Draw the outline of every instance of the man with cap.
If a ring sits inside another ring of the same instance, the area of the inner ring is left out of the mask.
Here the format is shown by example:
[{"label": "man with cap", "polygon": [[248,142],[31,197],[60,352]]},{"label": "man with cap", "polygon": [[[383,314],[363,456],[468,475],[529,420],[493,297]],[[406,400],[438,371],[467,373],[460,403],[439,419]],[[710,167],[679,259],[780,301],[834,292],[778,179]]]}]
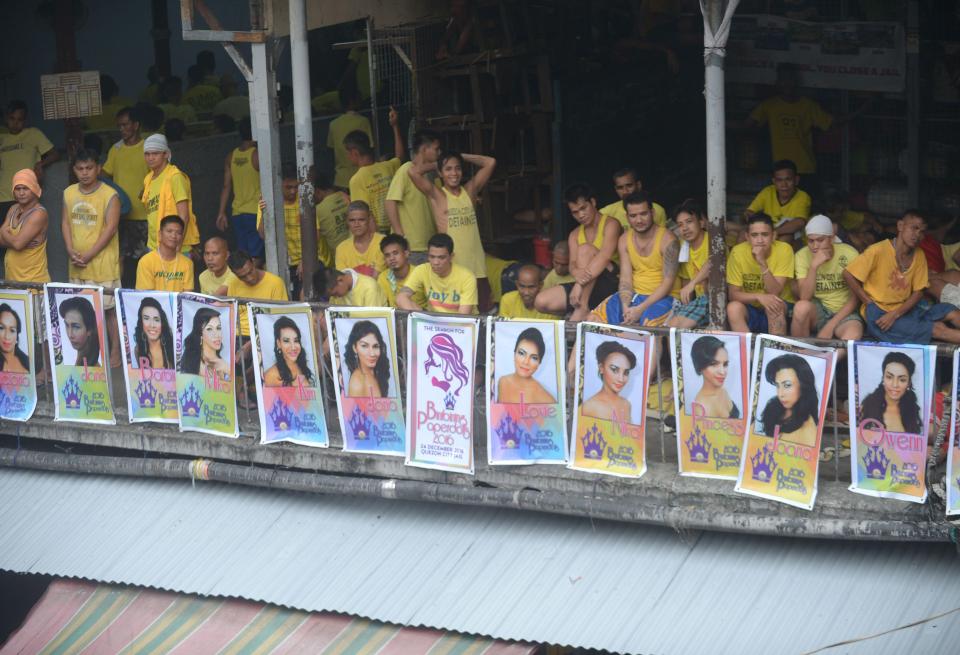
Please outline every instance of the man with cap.
[{"label": "man with cap", "polygon": [[148,229],[147,236],[147,247],[151,250],[157,250],[161,219],[169,215],[178,215],[185,224],[183,247],[186,253],[200,241],[196,218],[192,208],[191,182],[188,176],[171,163],[172,155],[165,136],[161,134],[153,134],[144,140],[144,159],[150,170],[144,179],[141,200],[146,208]]},{"label": "man with cap", "polygon": [[840,241],[835,235],[835,226],[829,218],[821,214],[811,218],[806,224],[807,245],[795,254],[795,270],[794,291],[797,301],[794,307],[790,335],[797,337],[807,337],[812,334],[819,338],[829,339],[858,340],[863,336],[864,324],[858,312],[859,300],[851,291],[844,278],[843,271],[859,254],[853,247]]}]

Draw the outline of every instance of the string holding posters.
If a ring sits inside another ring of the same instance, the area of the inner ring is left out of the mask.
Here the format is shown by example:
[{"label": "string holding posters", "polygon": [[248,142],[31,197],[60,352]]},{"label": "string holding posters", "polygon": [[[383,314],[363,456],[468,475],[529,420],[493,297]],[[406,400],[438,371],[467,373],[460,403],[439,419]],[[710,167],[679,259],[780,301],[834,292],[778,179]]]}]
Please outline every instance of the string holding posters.
[{"label": "string holding posters", "polygon": [[850,490],[862,494],[923,503],[927,493],[925,482],[927,443],[935,381],[936,346],[901,345],[849,342],[848,352],[852,354],[848,378],[850,406],[851,482]]},{"label": "string holding posters", "polygon": [[960,514],[960,407],[958,407],[958,395],[957,384],[960,379],[960,350],[954,350],[953,357],[951,403],[951,410],[946,477],[946,515],[951,516]]},{"label": "string holding posters", "polygon": [[174,328],[175,322],[174,303],[175,294],[167,292],[126,290],[122,289],[116,291],[117,312],[127,398],[129,422],[145,422],[178,423]]},{"label": "string holding posters", "polygon": [[410,315],[408,326],[407,400],[410,413],[407,434],[406,465],[473,474],[474,470],[474,406],[475,370],[479,325],[479,319],[455,317],[439,318],[416,313]]},{"label": "string holding posters", "polygon": [[725,332],[706,333],[672,330],[670,334],[677,433],[678,466],[680,475],[726,479],[737,479],[746,424],[749,378],[749,335]]},{"label": "string holding posters", "polygon": [[565,464],[568,460],[568,445],[566,433],[565,391],[566,387],[564,333],[563,321],[544,320],[515,320],[487,317],[487,358],[490,365],[487,382],[488,458],[489,464]]},{"label": "string holding posters", "polygon": [[250,303],[247,307],[252,343],[262,443],[286,441],[309,446],[328,447],[329,439],[322,397],[320,391],[320,369],[318,362],[313,316],[309,305],[274,305]]},{"label": "string holding posters", "polygon": [[624,477],[641,477],[646,471],[645,448],[645,426],[649,376],[653,354],[651,335],[637,330],[581,321],[577,327],[576,356],[576,386],[574,394],[573,429],[570,450],[573,458],[569,468]]},{"label": "string holding posters", "polygon": [[335,378],[339,422],[345,451],[401,456],[405,453],[405,427],[403,405],[400,391],[395,313],[391,308],[364,309],[360,308],[328,308],[326,313],[330,345],[331,363]]},{"label": "string holding posters", "polygon": [[769,335],[758,335],[755,342],[751,375],[750,405],[736,491],[780,502],[808,510],[813,508],[817,494],[820,444],[836,359],[836,349],[816,347],[797,341]]},{"label": "string holding posters", "polygon": [[52,369],[53,384],[56,399],[54,419],[103,424],[116,424],[110,394],[109,368],[103,364],[107,361],[103,295],[100,287],[64,284],[44,284],[44,293],[47,316],[47,340]]},{"label": "string holding posters", "polygon": [[177,298],[176,363],[177,367],[176,382],[179,412],[179,426],[181,431],[190,430],[216,435],[238,437],[235,375],[236,353],[234,348],[237,305],[235,301],[226,301],[209,296],[191,293],[178,293]]},{"label": "string holding posters", "polygon": [[37,402],[36,367],[38,363],[35,350],[36,334],[33,307],[33,295],[29,290],[0,289],[0,383],[0,418],[15,421],[25,421],[33,415]]}]

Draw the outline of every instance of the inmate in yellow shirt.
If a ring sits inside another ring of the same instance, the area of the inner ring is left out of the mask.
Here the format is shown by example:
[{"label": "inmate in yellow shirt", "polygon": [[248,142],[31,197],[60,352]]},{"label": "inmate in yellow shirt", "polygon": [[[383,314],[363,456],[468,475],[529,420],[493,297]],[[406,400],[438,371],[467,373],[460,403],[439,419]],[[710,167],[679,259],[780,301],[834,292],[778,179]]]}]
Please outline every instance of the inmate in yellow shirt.
[{"label": "inmate in yellow shirt", "polygon": [[387,307],[387,301],[377,281],[372,278],[351,269],[341,271],[352,276],[353,284],[351,289],[344,297],[330,297],[329,301],[331,305],[354,307]]},{"label": "inmate in yellow shirt", "polygon": [[561,276],[562,275],[557,274],[555,270],[551,269],[544,279],[543,284],[543,289],[547,289],[562,284],[575,282],[575,278],[569,274]]},{"label": "inmate in yellow shirt", "polygon": [[166,261],[160,256],[159,252],[154,250],[149,252],[141,258],[137,266],[136,281],[136,290],[152,290],[173,292],[194,291],[194,266],[191,259],[177,252],[174,261]]},{"label": "inmate in yellow shirt", "polygon": [[32,127],[26,127],[16,135],[7,133],[0,134],[0,202],[10,202],[14,200],[12,192],[12,180],[15,173],[23,169],[32,169],[54,146],[39,129]]},{"label": "inmate in yellow shirt", "polygon": [[[707,234],[704,234],[700,245],[696,248],[689,248],[688,261],[680,263],[678,274],[682,281],[682,286],[684,286],[696,277],[707,263],[709,259],[709,239]],[[700,296],[705,293],[705,285],[702,283],[695,286],[696,295]]]},{"label": "inmate in yellow shirt", "polygon": [[[754,258],[751,245],[747,241],[736,245],[730,252],[727,263],[727,283],[739,287],[746,293],[766,293],[763,283],[762,270]],[[794,302],[790,281],[794,276],[794,252],[791,246],[784,242],[775,240],[772,244],[771,252],[766,265],[775,277],[787,278],[779,297],[788,302]],[[754,307],[762,307],[758,302],[753,302]]]},{"label": "inmate in yellow shirt", "polygon": [[[843,272],[851,262],[859,256],[858,251],[850,245],[841,243],[833,243],[833,256],[831,260],[820,265],[816,272],[816,284],[814,297],[822,303],[825,309],[832,313],[839,311],[850,299],[851,292],[843,277]],[[807,245],[795,254],[795,274],[797,281],[806,278],[809,272],[813,254]]]},{"label": "inmate in yellow shirt", "polygon": [[407,279],[405,286],[413,291],[415,297],[419,291],[427,300],[426,310],[443,313],[459,313],[460,305],[472,305],[475,313],[478,300],[476,277],[467,269],[454,263],[448,276],[441,277],[433,272],[429,263],[418,265]]},{"label": "inmate in yellow shirt", "polygon": [[379,231],[387,233],[391,232],[389,221],[385,211],[385,200],[392,180],[401,164],[399,158],[394,158],[387,161],[375,163],[360,167],[350,179],[349,184],[350,197],[352,201],[362,200],[368,204]]},{"label": "inmate in yellow shirt", "polygon": [[[326,196],[316,207],[316,214],[317,226],[320,238],[324,241],[329,252],[334,253],[337,247],[344,241],[351,238],[347,221],[347,210],[350,200],[346,193],[338,191]],[[333,266],[333,257],[331,256],[329,261],[325,261],[326,266]]]},{"label": "inmate in yellow shirt", "polygon": [[384,257],[380,248],[380,244],[383,239],[383,234],[375,233],[365,253],[358,252],[352,238],[344,241],[337,246],[335,257],[335,265],[338,270],[352,269],[375,278],[380,272],[386,269]]},{"label": "inmate in yellow shirt", "polygon": [[[927,261],[921,248],[915,249],[912,263],[906,272],[901,273],[897,264],[895,250],[891,240],[884,240],[869,247],[848,264],[846,270],[862,283],[865,292],[879,308],[886,312],[895,309],[905,302],[915,291],[921,291],[929,286]],[[861,308],[861,312],[865,317],[865,308]]]},{"label": "inmate in yellow shirt", "polygon": [[253,159],[257,147],[251,147],[245,150],[238,147],[232,151],[230,165],[233,195],[233,200],[231,206],[231,212],[233,216],[240,214],[255,214],[258,209],[258,205],[261,194],[260,183],[260,174],[253,166]]},{"label": "inmate in yellow shirt", "polygon": [[144,141],[142,137],[136,144],[128,145],[121,140],[117,141],[108,151],[106,162],[103,167],[103,171],[109,175],[117,185],[121,187],[130,199],[130,210],[123,218],[127,220],[134,220],[143,221],[147,219],[147,213],[140,196],[143,188],[143,181],[149,170],[145,162],[143,150]]},{"label": "inmate in yellow shirt", "polygon": [[[289,300],[287,290],[282,279],[275,274],[265,271],[262,279],[255,285],[248,285],[239,279],[235,277],[227,283],[227,295],[233,297],[249,298],[267,300]],[[240,335],[245,336],[250,336],[246,304],[240,306]]]},{"label": "inmate in yellow shirt", "polygon": [[207,269],[200,273],[199,280],[200,292],[209,295],[215,295],[218,289],[223,286],[229,286],[229,283],[237,278],[229,268],[226,268],[224,273],[220,277],[215,276],[211,270]]},{"label": "inmate in yellow shirt", "polygon": [[[391,307],[396,307],[396,295],[399,290],[404,287],[414,271],[415,266],[410,266],[406,277],[398,280],[393,270],[388,268],[380,273],[377,278],[377,282],[381,289],[386,299],[386,303]],[[424,307],[426,304],[426,300],[422,293],[416,292],[413,295],[413,301],[419,306]]]},{"label": "inmate in yellow shirt", "polygon": [[770,216],[776,227],[785,220],[797,218],[801,218],[805,221],[810,218],[811,198],[804,190],[797,189],[794,195],[787,203],[781,204],[778,199],[775,186],[771,184],[759,192],[747,208],[751,212],[762,212]]},{"label": "inmate in yellow shirt", "polygon": [[773,161],[786,159],[795,162],[799,174],[816,173],[816,162],[813,149],[812,128],[816,127],[822,130],[829,130],[834,119],[816,102],[811,99],[802,97],[793,102],[789,102],[778,96],[764,101],[751,112],[750,117],[761,125],[769,125]]},{"label": "inmate in yellow shirt", "polygon": [[427,251],[427,241],[437,232],[428,197],[416,188],[407,171],[412,166],[412,162],[404,162],[394,175],[389,187],[386,199],[397,202],[399,218],[405,237],[409,244],[411,251]]},{"label": "inmate in yellow shirt", "polygon": [[347,152],[343,145],[343,139],[350,133],[354,131],[363,131],[373,144],[372,128],[368,118],[352,111],[343,114],[331,121],[329,125],[326,145],[333,150],[335,163],[335,186],[343,188],[348,187],[351,178],[357,169],[348,159]]},{"label": "inmate in yellow shirt", "polygon": [[522,299],[517,291],[512,291],[503,295],[500,301],[498,316],[506,318],[521,319],[543,319],[556,320],[557,316],[551,314],[540,312],[535,309],[528,309],[524,304]]},{"label": "inmate in yellow shirt", "polygon": [[[617,219],[625,231],[630,228],[625,207],[621,199],[600,209],[599,212],[604,215],[610,216]],[[667,226],[667,217],[665,209],[658,203],[652,202],[653,216],[653,220],[656,225],[663,226]]]},{"label": "inmate in yellow shirt", "polygon": [[[73,245],[74,249],[81,253],[88,251],[99,238],[104,229],[106,213],[111,202],[119,203],[116,191],[102,181],[91,193],[83,193],[78,184],[72,185],[63,191],[64,205],[67,211]],[[78,267],[71,260],[68,264],[68,274],[70,279],[78,279],[102,282],[110,282],[120,279],[119,252],[118,234],[115,232],[105,247],[84,267]]]}]

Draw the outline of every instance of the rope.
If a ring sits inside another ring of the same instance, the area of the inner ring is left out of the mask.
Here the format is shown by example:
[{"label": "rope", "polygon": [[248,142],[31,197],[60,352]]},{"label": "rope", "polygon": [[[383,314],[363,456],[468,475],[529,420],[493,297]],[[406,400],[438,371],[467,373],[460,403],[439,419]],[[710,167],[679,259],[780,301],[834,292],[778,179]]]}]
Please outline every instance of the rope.
[{"label": "rope", "polygon": [[894,628],[866,636],[854,638],[833,643],[814,650],[803,653],[803,655],[812,655],[837,647],[856,643],[872,639],[926,623],[949,615],[960,611],[960,606],[950,610]]},{"label": "rope", "polygon": [[190,465],[191,485],[195,487],[195,482],[197,479],[205,481],[210,481],[209,470],[212,461],[205,459],[199,458],[192,461]]},{"label": "rope", "polygon": [[739,3],[739,0],[729,0],[720,23],[715,33],[712,29],[708,17],[708,10],[706,6],[706,0],[700,0],[700,5],[704,26],[704,58],[705,62],[711,55],[725,57],[726,51],[726,46],[729,36],[733,15]]}]

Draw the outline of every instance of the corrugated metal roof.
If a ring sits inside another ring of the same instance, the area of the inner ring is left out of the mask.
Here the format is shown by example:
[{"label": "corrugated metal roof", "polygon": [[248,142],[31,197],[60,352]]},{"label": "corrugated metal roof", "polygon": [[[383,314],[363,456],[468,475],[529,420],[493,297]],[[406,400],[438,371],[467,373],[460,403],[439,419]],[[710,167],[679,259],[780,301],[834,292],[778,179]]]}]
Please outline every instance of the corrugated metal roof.
[{"label": "corrugated metal roof", "polygon": [[[4,470],[0,471],[0,568],[146,586],[206,595],[239,597],[313,611],[341,612],[402,625],[424,626],[495,637],[642,653],[803,652],[840,640],[879,632],[960,606],[960,585],[945,582],[958,579],[960,561],[951,545],[821,541],[712,533],[679,536],[668,529],[521,512],[288,493],[214,484]],[[850,653],[954,652],[960,635],[960,612],[939,620],[836,651]]]}]

